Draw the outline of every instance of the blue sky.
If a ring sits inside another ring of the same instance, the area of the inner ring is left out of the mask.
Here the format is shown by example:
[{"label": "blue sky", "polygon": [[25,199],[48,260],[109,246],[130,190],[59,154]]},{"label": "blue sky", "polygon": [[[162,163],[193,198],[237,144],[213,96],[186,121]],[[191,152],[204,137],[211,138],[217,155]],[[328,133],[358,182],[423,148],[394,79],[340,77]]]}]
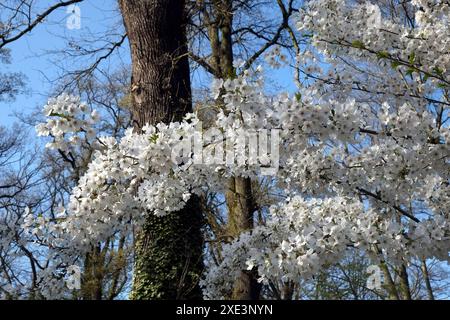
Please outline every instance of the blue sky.
[{"label": "blue sky", "polygon": [[[71,30],[66,27],[66,22],[69,15],[66,12],[66,8],[61,8],[54,12],[46,22],[38,26],[29,34],[8,46],[11,51],[12,61],[11,65],[2,65],[2,68],[12,72],[22,72],[27,78],[28,93],[20,95],[12,102],[0,102],[0,125],[8,125],[15,121],[14,112],[29,112],[37,106],[43,106],[49,97],[51,86],[49,79],[55,79],[59,71],[54,62],[55,56],[48,55],[48,51],[63,49],[68,41],[63,38],[81,38],[86,34],[93,34],[100,33],[117,22],[116,0],[96,0],[94,1],[85,1],[79,4],[81,11],[81,29],[75,29]],[[39,13],[50,3],[55,3],[55,1],[39,1]],[[125,51],[128,46],[124,45]]]}]

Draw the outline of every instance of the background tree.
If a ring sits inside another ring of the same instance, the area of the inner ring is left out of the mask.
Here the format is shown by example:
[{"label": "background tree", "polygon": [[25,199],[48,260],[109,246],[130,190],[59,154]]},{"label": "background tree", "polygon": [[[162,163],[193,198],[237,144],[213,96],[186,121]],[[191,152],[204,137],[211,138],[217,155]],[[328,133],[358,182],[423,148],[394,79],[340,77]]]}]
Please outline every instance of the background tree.
[{"label": "background tree", "polygon": [[[239,59],[243,60],[244,69],[248,69],[274,46],[283,46],[289,49],[293,49],[292,41],[288,41],[290,35],[295,37],[289,24],[294,10],[294,1],[290,0],[286,4],[280,0],[275,3],[264,1],[251,1],[217,0],[212,1],[193,1],[188,4],[190,21],[189,27],[190,50],[189,55],[191,59],[213,77],[223,79],[233,79],[237,76],[235,62]],[[227,183],[225,190],[227,225],[220,232],[219,237],[223,239],[236,239],[241,233],[252,229],[254,225],[254,214],[258,209],[252,186],[257,187],[259,182],[252,182],[249,178],[231,177]],[[255,272],[243,270],[235,282],[235,289],[231,298],[236,299],[259,299],[260,286],[257,282]],[[216,102],[218,108],[223,108],[223,102],[220,96]],[[264,18],[265,12],[273,9],[270,19]],[[200,114],[209,112],[200,107]],[[273,16],[273,12],[279,12],[277,19]]]}]

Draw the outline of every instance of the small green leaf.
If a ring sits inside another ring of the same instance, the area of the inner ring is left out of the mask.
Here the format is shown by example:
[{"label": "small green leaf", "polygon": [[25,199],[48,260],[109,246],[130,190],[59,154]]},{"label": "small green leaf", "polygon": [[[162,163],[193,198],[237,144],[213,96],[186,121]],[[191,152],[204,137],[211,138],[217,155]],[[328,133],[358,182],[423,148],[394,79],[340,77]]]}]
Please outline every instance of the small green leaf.
[{"label": "small green leaf", "polygon": [[410,64],[414,64],[415,60],[416,57],[414,52],[412,52],[409,56],[409,62]]},{"label": "small green leaf", "polygon": [[440,76],[444,75],[443,74],[443,70],[438,67],[435,67],[433,70],[434,72]]},{"label": "small green leaf", "polygon": [[63,118],[67,120],[70,120],[71,118],[71,117],[60,113],[52,112],[48,115],[50,116]]},{"label": "small green leaf", "polygon": [[399,65],[400,67],[401,63],[397,61],[394,61],[391,63],[391,67],[394,69],[396,69]]},{"label": "small green leaf", "polygon": [[150,142],[155,143],[156,143],[158,138],[158,134],[154,133],[156,134],[154,134],[149,138]]},{"label": "small green leaf", "polygon": [[377,55],[378,59],[386,59],[390,57],[390,54],[389,53],[385,51],[380,51],[382,52],[378,52]]},{"label": "small green leaf", "polygon": [[297,101],[301,101],[302,96],[300,92],[299,92],[295,94],[295,98]]},{"label": "small green leaf", "polygon": [[365,48],[364,44],[363,42],[359,40],[356,40],[351,43],[352,47],[358,48],[361,49]]},{"label": "small green leaf", "polygon": [[415,69],[411,68],[410,68],[406,71],[406,75],[408,75],[412,77],[412,75],[415,71]]}]

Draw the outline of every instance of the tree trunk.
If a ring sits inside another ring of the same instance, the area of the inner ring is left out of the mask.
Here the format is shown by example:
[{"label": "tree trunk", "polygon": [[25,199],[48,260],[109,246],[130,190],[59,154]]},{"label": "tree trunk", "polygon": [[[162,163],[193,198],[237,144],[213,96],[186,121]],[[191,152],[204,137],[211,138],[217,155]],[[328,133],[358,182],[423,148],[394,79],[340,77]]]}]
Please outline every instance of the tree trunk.
[{"label": "tree trunk", "polygon": [[[131,94],[133,119],[137,131],[147,124],[154,124],[161,122],[179,121],[185,113],[192,110],[191,98],[190,77],[184,19],[184,0],[119,0],[119,3],[131,48],[132,64]],[[201,231],[203,223],[203,217],[197,201],[193,197],[183,210],[161,217],[157,217],[149,213],[142,230],[137,236],[135,247],[135,264],[132,299],[201,299],[201,292],[198,282],[203,270],[203,262],[202,258],[203,242]]]},{"label": "tree trunk", "polygon": [[425,259],[423,259],[421,263],[421,268],[426,286],[428,297],[429,300],[435,300],[433,290],[432,288],[427,265]]},{"label": "tree trunk", "polygon": [[[229,178],[226,194],[225,192],[228,211],[228,234],[234,238],[238,238],[241,233],[253,229],[253,211],[254,206],[251,185],[251,179],[239,177]],[[261,286],[256,280],[257,276],[254,271],[241,270],[239,275],[235,280],[231,299],[236,300],[257,300],[259,297]]]},{"label": "tree trunk", "polygon": [[293,300],[293,298],[295,290],[295,283],[291,281],[289,281],[287,282],[282,284],[281,293],[281,299],[284,300]]},{"label": "tree trunk", "polygon": [[384,280],[386,289],[388,293],[389,300],[400,300],[400,298],[394,282],[392,278],[391,274],[387,265],[385,262],[380,262],[380,267],[384,275]]},{"label": "tree trunk", "polygon": [[399,268],[399,272],[398,270],[400,281],[400,289],[402,294],[403,300],[410,300],[412,299],[411,295],[411,291],[410,289],[408,275],[406,267],[403,263]]},{"label": "tree trunk", "polygon": [[103,296],[104,260],[104,255],[101,250],[100,246],[96,246],[93,251],[85,255],[83,279],[81,289],[82,296],[83,300],[102,300]]},{"label": "tree trunk", "polygon": [[[236,75],[233,65],[234,58],[232,37],[233,13],[232,0],[217,0],[213,2],[214,4],[214,21],[209,21],[209,27],[210,43],[212,51],[211,63],[216,75],[220,75],[223,79],[234,78]],[[234,238],[239,237],[241,233],[253,229],[253,219],[254,205],[250,178],[234,177],[228,180],[225,195],[228,212],[228,219],[227,234]],[[234,284],[231,299],[244,300],[255,300],[259,298],[260,286],[257,282],[255,272],[242,270],[236,279]]]}]

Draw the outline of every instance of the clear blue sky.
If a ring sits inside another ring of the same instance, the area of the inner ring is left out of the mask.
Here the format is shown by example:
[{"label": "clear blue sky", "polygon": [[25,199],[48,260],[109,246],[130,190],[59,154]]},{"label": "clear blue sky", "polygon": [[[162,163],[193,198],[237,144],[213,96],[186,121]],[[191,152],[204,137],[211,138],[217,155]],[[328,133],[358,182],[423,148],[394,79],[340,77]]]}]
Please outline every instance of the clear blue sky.
[{"label": "clear blue sky", "polygon": [[[8,46],[11,51],[12,65],[1,65],[2,69],[14,72],[21,72],[26,75],[27,79],[26,83],[29,90],[27,94],[19,95],[14,102],[0,102],[0,125],[8,125],[15,121],[14,112],[28,112],[37,106],[43,106],[48,98],[51,86],[48,79],[55,79],[59,71],[54,62],[55,57],[45,53],[54,50],[63,49],[68,41],[63,38],[79,38],[89,34],[98,34],[111,27],[118,19],[115,0],[88,0],[79,4],[81,11],[81,30],[71,30],[66,27],[67,16],[66,8],[61,8],[54,12],[46,22],[38,26],[29,34]],[[55,1],[39,0],[39,13],[50,3],[55,3]],[[125,51],[128,45],[123,45]],[[123,57],[129,57],[126,53]]]}]

